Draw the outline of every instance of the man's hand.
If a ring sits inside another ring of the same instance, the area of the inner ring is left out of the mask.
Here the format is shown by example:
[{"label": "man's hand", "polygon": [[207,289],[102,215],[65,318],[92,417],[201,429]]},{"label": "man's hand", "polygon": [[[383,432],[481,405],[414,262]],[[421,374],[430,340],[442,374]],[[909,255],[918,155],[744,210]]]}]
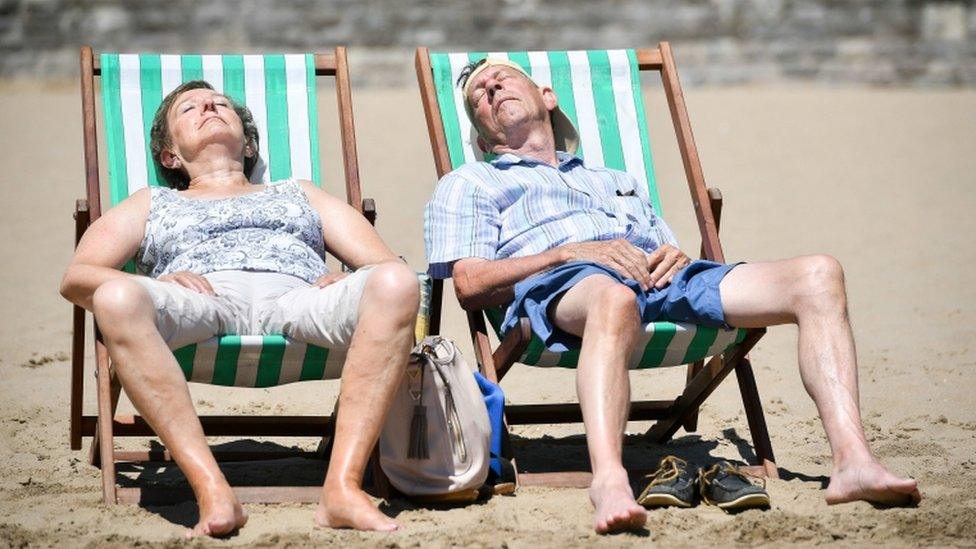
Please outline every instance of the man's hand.
[{"label": "man's hand", "polygon": [[690,258],[679,249],[669,244],[664,244],[647,256],[647,262],[648,268],[652,270],[650,274],[651,283],[659,290],[669,284],[677,272],[687,266],[691,262]]},{"label": "man's hand", "polygon": [[160,281],[174,283],[199,293],[207,295],[215,295],[213,288],[207,279],[200,275],[186,271],[179,271],[160,276],[156,279]]},{"label": "man's hand", "polygon": [[348,276],[347,272],[338,271],[336,272],[331,272],[321,276],[314,281],[311,285],[320,288],[324,288]]},{"label": "man's hand", "polygon": [[635,280],[645,291],[651,287],[652,283],[651,269],[654,265],[648,261],[648,257],[643,251],[624,239],[616,239],[608,241],[593,241],[568,244],[561,246],[569,261],[591,261],[605,265],[613,269],[623,276]]}]

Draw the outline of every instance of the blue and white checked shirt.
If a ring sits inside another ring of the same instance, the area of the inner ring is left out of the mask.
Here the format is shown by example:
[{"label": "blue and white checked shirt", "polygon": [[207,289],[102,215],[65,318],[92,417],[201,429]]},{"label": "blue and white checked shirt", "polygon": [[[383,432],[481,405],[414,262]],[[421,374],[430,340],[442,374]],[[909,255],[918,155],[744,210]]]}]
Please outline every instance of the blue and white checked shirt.
[{"label": "blue and white checked shirt", "polygon": [[491,260],[533,255],[567,243],[625,238],[637,247],[649,252],[666,243],[676,245],[676,239],[664,220],[655,214],[649,200],[647,189],[625,172],[603,168],[587,168],[579,157],[559,151],[557,167],[512,154],[504,154],[490,162],[467,163],[442,178],[425,210],[425,241],[429,275],[435,278],[449,278],[455,261],[472,256]]}]

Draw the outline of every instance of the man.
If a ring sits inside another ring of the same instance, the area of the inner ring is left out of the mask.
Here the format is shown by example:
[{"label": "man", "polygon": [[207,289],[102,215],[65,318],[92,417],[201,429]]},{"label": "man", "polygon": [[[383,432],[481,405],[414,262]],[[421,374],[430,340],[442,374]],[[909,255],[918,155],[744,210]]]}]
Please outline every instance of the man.
[{"label": "man", "polygon": [[921,499],[915,480],[895,477],[870,453],[860,420],[855,349],[847,314],[843,270],[833,257],[817,255],[766,263],[727,265],[691,260],[675,246],[672,231],[653,211],[642,188],[629,174],[602,168],[590,168],[572,154],[578,137],[551,88],[538,86],[516,65],[505,60],[488,60],[468,66],[461,78],[468,115],[479,135],[479,148],[497,155],[493,161],[466,164],[442,178],[427,209],[424,223],[431,275],[452,278],[462,307],[476,309],[508,304],[533,318],[533,329],[552,348],[561,349],[582,337],[577,374],[577,386],[593,473],[589,494],[595,509],[595,528],[599,533],[643,527],[647,514],[635,501],[620,455],[630,398],[627,366],[642,322],[663,319],[708,325],[753,328],[792,323],[799,326],[799,362],[801,379],[818,408],[834,458],[833,472],[825,496],[829,504],[860,500],[904,505]]}]

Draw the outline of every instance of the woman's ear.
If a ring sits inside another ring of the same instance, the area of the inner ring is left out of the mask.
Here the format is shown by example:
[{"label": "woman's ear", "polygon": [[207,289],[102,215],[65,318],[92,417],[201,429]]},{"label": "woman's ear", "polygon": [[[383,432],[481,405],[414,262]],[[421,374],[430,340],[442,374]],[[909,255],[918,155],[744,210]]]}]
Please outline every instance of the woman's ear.
[{"label": "woman's ear", "polygon": [[485,153],[489,152],[490,150],[489,146],[486,140],[485,140],[479,135],[477,138],[477,145],[482,152]]},{"label": "woman's ear", "polygon": [[163,149],[160,153],[160,158],[161,164],[165,167],[169,169],[179,169],[181,166],[181,162],[177,155],[168,149]]},{"label": "woman's ear", "polygon": [[251,158],[256,156],[256,147],[254,147],[253,141],[248,140],[245,144],[243,152],[245,158]]}]

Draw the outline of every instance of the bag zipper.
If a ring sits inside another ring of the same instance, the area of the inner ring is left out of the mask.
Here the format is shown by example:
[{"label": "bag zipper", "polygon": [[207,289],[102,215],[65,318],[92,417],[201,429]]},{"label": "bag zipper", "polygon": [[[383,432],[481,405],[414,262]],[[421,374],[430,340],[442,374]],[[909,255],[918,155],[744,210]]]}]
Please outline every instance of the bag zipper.
[{"label": "bag zipper", "polygon": [[[448,428],[450,432],[450,437],[453,442],[452,448],[457,458],[463,463],[467,461],[467,451],[465,443],[460,419],[458,414],[450,384],[447,378],[441,368],[441,359],[433,352],[429,353],[430,362],[441,379],[443,383],[445,391],[445,406],[447,413],[446,419]],[[446,360],[449,362],[453,359],[453,352],[452,357]],[[439,342],[443,344],[443,340]]]}]

